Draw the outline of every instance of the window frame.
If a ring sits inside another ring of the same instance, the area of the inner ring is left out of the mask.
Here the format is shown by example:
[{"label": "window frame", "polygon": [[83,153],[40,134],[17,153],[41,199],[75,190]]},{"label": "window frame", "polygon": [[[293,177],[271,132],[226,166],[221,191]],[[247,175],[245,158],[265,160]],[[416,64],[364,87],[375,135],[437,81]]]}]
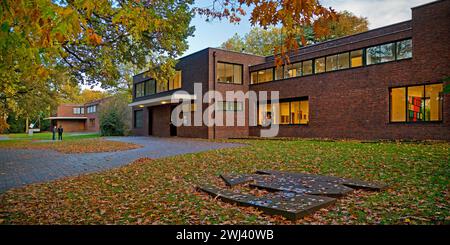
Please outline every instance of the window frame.
[{"label": "window frame", "polygon": [[[414,44],[411,37],[407,38],[382,43],[375,45],[359,48],[337,53],[333,53],[325,56],[321,56],[314,58],[292,62],[290,65],[294,64],[301,63],[301,75],[293,77],[284,77],[280,79],[275,80],[275,67],[273,67],[251,71],[249,71],[250,75],[250,85],[277,81],[281,80],[290,79],[307,76],[316,75],[333,72],[361,68],[371,66],[412,59],[415,55],[411,51],[411,57],[399,59],[397,56],[398,43],[404,41],[411,40],[412,51],[413,51],[413,46]],[[376,47],[380,47],[389,44],[394,45],[394,59],[389,61],[380,62],[371,64],[367,64],[367,49]],[[260,82],[258,79],[258,72],[262,71],[272,69],[272,80],[270,81]],[[326,71],[327,65],[327,56],[337,56],[337,70]],[[345,54],[348,53],[349,67],[340,69],[339,66],[339,55]],[[352,66],[352,52],[356,52],[361,50],[361,66]],[[324,72],[316,73],[316,59],[324,59]],[[312,73],[308,74],[305,74],[305,64],[308,64],[308,62],[311,62]],[[252,72],[256,74],[256,82],[252,84],[251,76]],[[283,65],[283,69],[286,70],[286,65]]]},{"label": "window frame", "polygon": [[[242,85],[244,84],[244,68],[243,64],[227,62],[225,61],[217,61],[215,65],[215,70],[216,76],[215,80],[217,83],[224,84]],[[227,82],[225,82],[219,81],[218,70],[217,68],[218,64],[225,64],[232,65],[233,76],[233,81],[229,83]],[[234,83],[234,66],[240,66],[241,68],[241,82],[239,83]]]},{"label": "window frame", "polygon": [[[134,110],[133,113],[134,114],[133,127],[135,129],[140,129],[144,128],[144,110],[142,109],[137,109],[139,110]],[[143,114],[141,114],[142,116],[142,125],[139,126],[141,127],[137,127],[137,115],[135,115],[139,112]]]},{"label": "window frame", "polygon": [[[389,103],[388,108],[389,106],[389,124],[424,124],[443,123],[444,121],[444,100],[445,96],[442,96],[441,103],[442,103],[441,110],[441,116],[442,114],[441,120],[425,121],[418,121],[416,122],[412,121],[408,121],[408,89],[409,87],[413,87],[422,86],[423,88],[423,95],[425,96],[426,91],[425,87],[428,85],[432,85],[441,84],[446,85],[442,82],[435,82],[431,83],[424,83],[416,84],[401,86],[397,86],[389,87],[388,89]],[[406,102],[405,111],[405,121],[401,121],[395,122],[391,121],[392,107],[391,109],[392,101],[391,94],[391,90],[396,88],[405,88],[405,104]],[[424,96],[422,99],[425,98]]]},{"label": "window frame", "polygon": [[[280,113],[280,119],[279,117],[280,122],[275,125],[284,126],[308,126],[309,124],[309,119],[310,115],[309,111],[310,111],[309,99],[308,95],[303,97],[297,97],[293,98],[281,99],[278,102],[279,104],[288,102],[289,104],[289,123],[287,124],[282,124],[281,121],[281,110]],[[293,123],[293,121],[291,117],[292,113],[292,102],[302,102],[304,101],[308,101],[308,122],[306,123]],[[258,100],[257,107],[257,126],[262,127],[262,126],[263,125],[259,124],[260,120],[260,104]],[[268,106],[266,105],[271,105],[271,103],[267,101],[263,105]],[[272,119],[276,116],[272,114]]]}]

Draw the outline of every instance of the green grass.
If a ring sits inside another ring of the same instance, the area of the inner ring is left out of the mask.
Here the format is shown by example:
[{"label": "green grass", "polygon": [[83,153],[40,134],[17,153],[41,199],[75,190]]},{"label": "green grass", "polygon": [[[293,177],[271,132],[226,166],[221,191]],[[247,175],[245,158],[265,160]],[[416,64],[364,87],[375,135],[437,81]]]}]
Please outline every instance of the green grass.
[{"label": "green grass", "polygon": [[[252,208],[230,205],[214,199],[203,193],[196,191],[195,186],[208,183],[224,186],[217,174],[223,173],[251,173],[259,169],[270,169],[313,173],[384,182],[390,186],[383,192],[356,191],[348,196],[337,200],[336,204],[297,221],[296,224],[448,224],[450,215],[449,199],[450,175],[450,143],[421,144],[413,143],[386,143],[364,144],[356,141],[326,142],[308,140],[274,141],[269,140],[235,141],[231,142],[247,143],[246,147],[224,149],[152,160],[144,159],[124,167],[99,173],[89,174],[41,184],[32,185],[10,191],[0,196],[0,218],[4,223],[27,224],[206,224],[293,224],[279,216],[267,216]],[[255,191],[244,187],[239,187],[243,192],[251,193]]]},{"label": "green grass", "polygon": [[[52,138],[52,133],[50,132],[38,132],[40,133],[35,133],[31,136],[25,133],[4,134],[0,134],[0,136],[4,136],[9,138],[13,140],[51,140]],[[63,140],[79,139],[94,138],[99,137],[101,136],[97,133],[88,133],[84,134],[74,133],[63,133]],[[56,133],[56,137],[57,139],[57,135]]]}]

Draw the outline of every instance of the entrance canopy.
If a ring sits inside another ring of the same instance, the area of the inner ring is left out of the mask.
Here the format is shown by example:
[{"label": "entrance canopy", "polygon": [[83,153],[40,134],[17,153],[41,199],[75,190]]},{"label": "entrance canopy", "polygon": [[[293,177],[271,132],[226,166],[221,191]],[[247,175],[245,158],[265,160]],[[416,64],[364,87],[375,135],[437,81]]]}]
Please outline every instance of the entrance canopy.
[{"label": "entrance canopy", "polygon": [[196,96],[195,95],[183,94],[178,94],[174,94],[161,97],[148,99],[131,103],[127,106],[133,107],[132,106],[146,107],[150,106],[154,106],[164,104],[168,104],[172,103],[170,99],[187,100],[195,100]]}]

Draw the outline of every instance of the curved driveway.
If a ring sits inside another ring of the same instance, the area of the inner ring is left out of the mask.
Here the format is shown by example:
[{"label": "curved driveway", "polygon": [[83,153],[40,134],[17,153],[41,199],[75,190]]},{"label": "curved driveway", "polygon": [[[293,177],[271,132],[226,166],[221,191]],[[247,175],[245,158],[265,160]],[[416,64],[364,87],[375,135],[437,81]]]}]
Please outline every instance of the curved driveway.
[{"label": "curved driveway", "polygon": [[0,149],[0,192],[3,192],[11,188],[18,187],[28,184],[53,180],[58,178],[103,170],[125,165],[136,159],[144,157],[153,158],[158,158],[188,153],[192,153],[216,149],[242,146],[241,144],[221,143],[179,138],[134,137],[109,137],[106,139],[111,140],[127,142],[138,144],[143,146],[142,148],[124,151],[99,153],[87,153],[65,154],[50,150],[3,149]]}]

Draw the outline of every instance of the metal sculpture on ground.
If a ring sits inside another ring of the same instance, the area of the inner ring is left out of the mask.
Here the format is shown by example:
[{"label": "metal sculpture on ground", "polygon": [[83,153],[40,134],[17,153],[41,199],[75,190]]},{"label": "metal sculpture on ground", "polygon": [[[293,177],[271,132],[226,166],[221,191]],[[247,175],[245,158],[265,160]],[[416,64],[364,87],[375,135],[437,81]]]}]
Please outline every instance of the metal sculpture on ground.
[{"label": "metal sculpture on ground", "polygon": [[352,179],[303,173],[286,172],[269,170],[262,170],[252,174],[235,174],[219,175],[229,187],[249,183],[249,187],[264,189],[273,192],[267,195],[259,197],[230,190],[210,185],[199,186],[198,188],[203,191],[226,202],[233,203],[243,206],[253,206],[258,208],[266,213],[276,215],[281,215],[291,220],[296,220],[319,209],[330,205],[336,202],[335,198],[343,196],[350,193],[355,189],[361,189],[373,191],[380,191],[386,188],[386,184],[369,182]]}]

